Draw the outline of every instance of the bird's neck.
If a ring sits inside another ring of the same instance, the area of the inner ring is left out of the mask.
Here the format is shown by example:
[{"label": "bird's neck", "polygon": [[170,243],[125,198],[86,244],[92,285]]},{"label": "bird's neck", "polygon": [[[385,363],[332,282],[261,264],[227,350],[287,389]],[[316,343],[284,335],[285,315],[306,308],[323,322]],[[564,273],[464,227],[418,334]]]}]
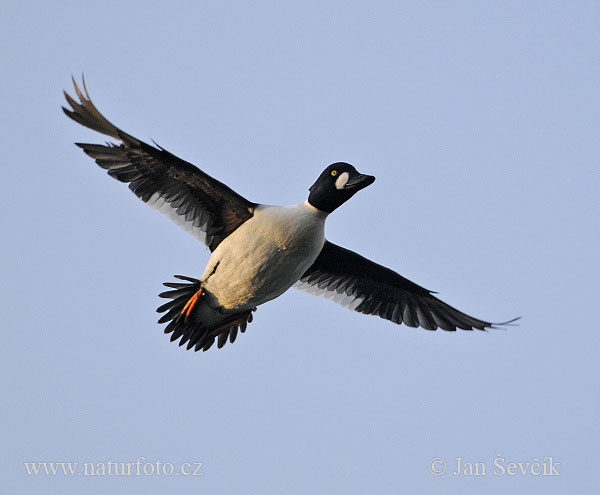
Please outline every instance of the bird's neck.
[{"label": "bird's neck", "polygon": [[302,206],[309,210],[314,215],[323,217],[323,218],[327,217],[329,213],[321,210],[316,207],[310,203],[309,199],[307,199],[303,204],[302,202]]}]

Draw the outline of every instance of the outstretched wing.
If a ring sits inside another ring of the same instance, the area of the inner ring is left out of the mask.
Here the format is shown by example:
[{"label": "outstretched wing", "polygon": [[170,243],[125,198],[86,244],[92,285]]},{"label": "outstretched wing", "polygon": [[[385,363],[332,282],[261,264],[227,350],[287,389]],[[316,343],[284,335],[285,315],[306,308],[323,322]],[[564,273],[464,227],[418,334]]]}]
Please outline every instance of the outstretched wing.
[{"label": "outstretched wing", "polygon": [[119,140],[121,144],[108,143],[104,145],[76,143],[115,179],[129,184],[130,189],[147,204],[164,213],[203,242],[213,251],[222,240],[253,215],[256,204],[247,200],[225,185],[206,174],[193,165],[177,157],[159,146],[151,146],[122,131],[107,120],[93,105],[83,80],[84,95],[73,78],[74,88],[80,102],[76,101],[65,92],[65,96],[72,110],[62,107],[65,114],[80,124]]},{"label": "outstretched wing", "polygon": [[313,294],[329,298],[357,312],[379,316],[398,324],[404,323],[412,327],[420,326],[429,330],[440,328],[447,330],[455,330],[459,328],[467,330],[491,328],[495,325],[506,325],[513,321],[495,324],[474,318],[459,311],[433,296],[431,292],[381,265],[375,263],[351,251],[326,241],[325,245],[314,263],[294,286],[297,288]]}]

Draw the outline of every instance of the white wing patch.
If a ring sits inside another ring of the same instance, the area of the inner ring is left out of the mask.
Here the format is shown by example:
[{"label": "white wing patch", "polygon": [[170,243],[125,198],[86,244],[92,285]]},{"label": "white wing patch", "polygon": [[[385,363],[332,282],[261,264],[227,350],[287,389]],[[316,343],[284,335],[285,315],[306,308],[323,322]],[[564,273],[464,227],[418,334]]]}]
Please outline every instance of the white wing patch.
[{"label": "white wing patch", "polygon": [[349,179],[349,173],[347,172],[342,172],[344,173],[340,174],[335,183],[335,185],[336,189],[340,190],[344,188]]},{"label": "white wing patch", "polygon": [[317,284],[311,285],[300,280],[292,286],[295,288],[316,296],[324,297],[352,310],[355,310],[364,300],[364,298],[353,296],[348,296],[345,292],[339,293],[335,290],[329,290],[325,288],[319,288]]},{"label": "white wing patch", "polygon": [[178,225],[202,242],[206,244],[206,231],[209,215],[204,213],[193,220],[186,220],[186,216],[177,212],[177,208],[171,206],[171,204],[166,201],[160,192],[156,192],[151,197],[146,204],[150,206],[154,209],[164,214]]}]

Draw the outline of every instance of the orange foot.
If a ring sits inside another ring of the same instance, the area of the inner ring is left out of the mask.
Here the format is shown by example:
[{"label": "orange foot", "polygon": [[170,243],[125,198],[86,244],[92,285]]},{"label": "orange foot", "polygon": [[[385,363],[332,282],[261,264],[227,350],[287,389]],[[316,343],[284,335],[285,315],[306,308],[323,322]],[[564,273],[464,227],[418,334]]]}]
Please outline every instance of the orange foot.
[{"label": "orange foot", "polygon": [[177,318],[177,322],[183,316],[186,322],[193,309],[197,303],[199,298],[205,295],[205,291],[203,289],[199,289],[187,302]]}]

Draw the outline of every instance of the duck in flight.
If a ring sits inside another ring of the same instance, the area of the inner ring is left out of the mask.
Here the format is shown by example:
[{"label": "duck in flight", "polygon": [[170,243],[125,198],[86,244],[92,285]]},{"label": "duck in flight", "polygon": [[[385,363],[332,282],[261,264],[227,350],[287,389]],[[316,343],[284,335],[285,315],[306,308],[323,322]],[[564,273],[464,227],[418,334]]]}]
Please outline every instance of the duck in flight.
[{"label": "duck in flight", "polygon": [[72,109],[62,108],[66,115],[82,125],[118,140],[120,144],[76,144],[112,177],[129,185],[129,189],[145,203],[164,213],[207,245],[212,253],[204,272],[199,279],[175,274],[177,281],[164,283],[170,289],[159,296],[170,300],[156,310],[164,315],[157,321],[167,324],[164,332],[190,349],[207,351],[216,341],[219,349],[228,341],[234,342],[239,332],[244,332],[257,306],[276,298],[291,287],[329,298],[357,312],[378,316],[396,323],[431,330],[484,329],[509,324],[516,320],[495,324],[469,316],[438,299],[429,291],[387,268],[326,240],[324,230],[326,218],[359,191],[373,183],[376,178],[358,172],[354,166],[341,162],[328,166],[310,188],[308,198],[304,203],[290,206],[271,206],[251,202],[193,165],[177,157],[158,145],[152,146],[126,133],[109,122],[93,105],[83,80],[83,93],[73,78],[74,88],[79,102],[65,92],[65,98]]}]

